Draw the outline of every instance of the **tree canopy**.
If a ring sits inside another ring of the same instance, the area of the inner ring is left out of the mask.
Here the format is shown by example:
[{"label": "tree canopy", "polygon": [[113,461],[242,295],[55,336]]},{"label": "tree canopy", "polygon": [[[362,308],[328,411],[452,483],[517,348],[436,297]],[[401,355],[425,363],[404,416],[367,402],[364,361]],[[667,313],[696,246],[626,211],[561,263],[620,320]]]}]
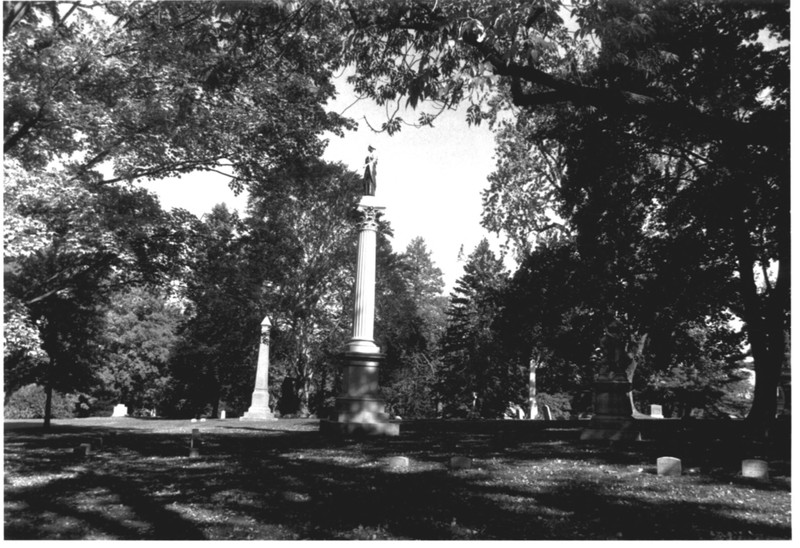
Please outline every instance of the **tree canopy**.
[{"label": "tree canopy", "polygon": [[[788,2],[743,1],[735,3],[667,0],[401,1],[385,3],[313,0],[265,2],[4,3],[5,301],[7,370],[15,386],[35,382],[76,386],[88,381],[97,358],[98,330],[119,290],[145,284],[187,299],[189,318],[170,372],[175,379],[191,380],[197,362],[209,392],[191,397],[200,402],[241,399],[264,311],[274,314],[276,360],[296,381],[300,404],[320,408],[334,380],[325,364],[345,331],[352,245],[348,215],[354,204],[357,175],[319,160],[327,132],[339,133],[355,125],[324,107],[334,94],[333,71],[352,64],[355,92],[391,108],[382,131],[399,131],[403,105],[419,109],[417,124],[432,124],[440,111],[468,101],[468,122],[489,122],[497,131],[497,165],[484,195],[484,227],[507,236],[521,267],[510,282],[486,244],[474,252],[451,300],[447,331],[442,328],[441,280],[421,240],[396,255],[385,237],[380,240],[379,323],[395,368],[390,376],[399,394],[431,393],[431,382],[451,378],[449,398],[484,416],[503,411],[525,361],[536,356],[561,364],[541,378],[553,385],[581,384],[592,339],[610,319],[622,320],[642,343],[643,375],[691,379],[695,386],[730,374],[739,338],[728,326],[734,316],[741,318],[758,380],[750,417],[764,422],[775,415],[775,387],[786,360],[790,278]],[[244,218],[219,208],[201,222],[182,211],[163,212],[153,197],[126,184],[141,178],[159,179],[199,170],[225,172],[235,190],[247,187],[253,199]],[[491,350],[502,341],[518,341],[520,355],[500,355]],[[408,372],[426,381],[413,387]],[[570,332],[577,344],[563,345]]]},{"label": "tree canopy", "polygon": [[[575,233],[580,251],[616,283],[626,285],[683,279],[694,291],[705,286],[713,291],[701,300],[719,313],[733,309],[743,320],[756,369],[757,389],[750,417],[762,421],[774,416],[776,384],[784,359],[789,310],[789,80],[789,19],[787,2],[585,1],[570,4],[548,0],[528,3],[510,1],[417,3],[400,2],[378,7],[365,3],[348,3],[348,45],[344,55],[357,66],[356,88],[379,102],[405,101],[413,106],[425,100],[438,101],[443,108],[468,99],[471,122],[511,123],[500,146],[499,168],[486,196],[487,226],[506,231],[524,249],[539,232],[553,238],[552,219],[564,219]],[[643,301],[639,316],[664,314],[665,303]],[[674,254],[691,259],[679,273],[668,274]],[[685,297],[684,306],[691,306],[692,296],[674,285],[667,286]],[[767,272],[759,286],[753,270]],[[615,299],[626,299],[626,292],[618,288]],[[399,129],[390,119],[385,129]],[[687,243],[691,253],[679,255]]]}]

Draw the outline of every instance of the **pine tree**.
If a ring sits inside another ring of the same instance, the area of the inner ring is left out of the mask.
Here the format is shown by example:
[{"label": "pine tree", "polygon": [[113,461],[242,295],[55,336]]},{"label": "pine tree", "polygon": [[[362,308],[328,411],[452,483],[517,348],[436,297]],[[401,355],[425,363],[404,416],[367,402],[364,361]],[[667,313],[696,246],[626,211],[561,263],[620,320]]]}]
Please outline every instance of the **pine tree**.
[{"label": "pine tree", "polygon": [[509,401],[509,390],[513,390],[514,383],[502,360],[498,359],[497,336],[493,329],[494,322],[501,312],[502,295],[508,280],[508,276],[501,259],[494,255],[487,240],[483,239],[469,256],[464,269],[464,275],[458,280],[451,296],[447,313],[448,325],[443,339],[444,367],[440,376],[439,389],[445,403],[445,413],[464,416],[496,417],[502,413]]}]

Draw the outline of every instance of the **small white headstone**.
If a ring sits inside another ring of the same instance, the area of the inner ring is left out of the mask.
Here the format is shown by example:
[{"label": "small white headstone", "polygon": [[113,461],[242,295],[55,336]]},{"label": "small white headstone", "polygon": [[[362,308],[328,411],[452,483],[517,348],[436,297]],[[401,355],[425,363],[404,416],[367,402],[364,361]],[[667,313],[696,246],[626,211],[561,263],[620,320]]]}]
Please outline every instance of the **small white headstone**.
[{"label": "small white headstone", "polygon": [[408,457],[402,456],[395,456],[388,458],[384,461],[387,467],[391,469],[405,469],[409,467],[409,461]]},{"label": "small white headstone", "polygon": [[550,407],[546,404],[544,405],[543,406],[543,416],[544,420],[549,420],[547,421],[553,420],[551,411]]},{"label": "small white headstone", "polygon": [[650,406],[650,416],[653,418],[664,418],[662,412],[662,407],[663,406],[654,404]]},{"label": "small white headstone", "polygon": [[114,417],[126,417],[128,414],[127,406],[123,404],[119,404],[114,407],[112,415],[112,419]]},{"label": "small white headstone", "polygon": [[219,418],[223,420],[226,419],[226,412],[225,410],[221,410],[220,412],[220,416]]},{"label": "small white headstone", "polygon": [[87,456],[91,454],[91,445],[88,443],[84,443],[74,449],[74,453],[79,456]]},{"label": "small white headstone", "polygon": [[200,421],[201,422],[206,422],[206,419],[205,418],[201,418]]},{"label": "small white headstone", "polygon": [[195,418],[192,418],[190,422],[193,423],[195,423],[199,421]]},{"label": "small white headstone", "polygon": [[764,480],[769,480],[768,464],[765,460],[751,459],[746,459],[742,461],[742,473],[743,477]]},{"label": "small white headstone", "polygon": [[468,457],[460,456],[455,456],[450,458],[450,467],[454,469],[468,469],[472,467],[472,459]]},{"label": "small white headstone", "polygon": [[661,457],[657,459],[657,475],[662,476],[680,476],[682,472],[680,459],[672,457]]}]

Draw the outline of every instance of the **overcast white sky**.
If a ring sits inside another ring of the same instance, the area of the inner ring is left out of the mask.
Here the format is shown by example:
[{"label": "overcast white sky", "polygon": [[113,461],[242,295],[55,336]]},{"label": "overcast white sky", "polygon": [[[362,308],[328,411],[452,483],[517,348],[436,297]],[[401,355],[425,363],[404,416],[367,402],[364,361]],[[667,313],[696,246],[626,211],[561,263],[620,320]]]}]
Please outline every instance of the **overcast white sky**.
[{"label": "overcast white sky", "polygon": [[[466,122],[464,110],[444,112],[436,121],[433,128],[404,127],[401,132],[392,136],[374,133],[364,121],[377,128],[386,118],[384,109],[367,100],[363,100],[348,108],[344,114],[360,123],[357,131],[347,133],[343,139],[332,135],[324,157],[327,161],[340,162],[360,173],[369,144],[376,147],[379,156],[376,197],[386,204],[385,216],[394,229],[393,249],[403,251],[411,239],[420,236],[424,238],[437,266],[442,269],[447,291],[451,290],[455,282],[463,273],[463,262],[458,261],[459,250],[463,244],[465,256],[473,250],[483,236],[488,236],[496,252],[500,250],[496,239],[490,236],[480,227],[481,205],[480,191],[486,186],[486,179],[494,166],[494,143],[492,133],[486,126],[470,127]],[[200,216],[209,212],[214,205],[225,202],[229,208],[244,212],[247,200],[246,194],[235,196],[228,186],[226,177],[212,173],[197,173],[178,179],[142,184],[158,195],[165,209],[180,207]],[[329,105],[331,111],[341,112],[354,102],[354,96],[345,82],[339,81],[340,96]],[[420,113],[408,110],[407,119],[413,122]]]}]

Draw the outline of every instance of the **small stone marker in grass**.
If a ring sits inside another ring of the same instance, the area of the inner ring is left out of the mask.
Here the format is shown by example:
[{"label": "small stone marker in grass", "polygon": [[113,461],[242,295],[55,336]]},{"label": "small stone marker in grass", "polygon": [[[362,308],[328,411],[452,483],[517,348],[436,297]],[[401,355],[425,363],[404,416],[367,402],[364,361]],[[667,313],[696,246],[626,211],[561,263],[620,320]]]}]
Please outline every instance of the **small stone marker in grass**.
[{"label": "small stone marker in grass", "polygon": [[392,457],[389,457],[384,460],[386,467],[393,470],[406,469],[409,467],[409,461],[408,457],[402,456],[396,456]]},{"label": "small stone marker in grass", "polygon": [[769,480],[768,464],[765,460],[751,459],[746,459],[742,461],[742,476],[746,478],[750,478],[762,480]]},{"label": "small stone marker in grass", "polygon": [[651,418],[659,418],[663,419],[664,417],[662,411],[662,407],[663,406],[654,404],[650,406],[650,414]]},{"label": "small stone marker in grass", "polygon": [[87,443],[83,443],[74,449],[73,453],[80,457],[84,457],[91,454],[91,444]]},{"label": "small stone marker in grass", "polygon": [[200,456],[199,448],[201,444],[200,437],[200,429],[192,429],[192,434],[190,444],[190,458],[196,458]]},{"label": "small stone marker in grass", "polygon": [[472,466],[472,459],[468,457],[460,456],[455,456],[450,458],[450,468],[455,469],[470,469]]},{"label": "small stone marker in grass", "polygon": [[553,420],[552,415],[551,409],[550,409],[549,405],[545,404],[544,406],[543,404],[543,416],[544,420],[550,421]]},{"label": "small stone marker in grass", "polygon": [[91,443],[92,447],[94,447],[98,450],[102,450],[104,445],[104,439],[101,437],[97,437],[92,439]]},{"label": "small stone marker in grass", "polygon": [[221,410],[220,413],[220,417],[219,417],[221,420],[225,420],[226,418],[226,412],[225,410]]},{"label": "small stone marker in grass", "polygon": [[672,457],[661,457],[657,459],[657,475],[662,476],[680,476],[682,472],[680,459]]}]

